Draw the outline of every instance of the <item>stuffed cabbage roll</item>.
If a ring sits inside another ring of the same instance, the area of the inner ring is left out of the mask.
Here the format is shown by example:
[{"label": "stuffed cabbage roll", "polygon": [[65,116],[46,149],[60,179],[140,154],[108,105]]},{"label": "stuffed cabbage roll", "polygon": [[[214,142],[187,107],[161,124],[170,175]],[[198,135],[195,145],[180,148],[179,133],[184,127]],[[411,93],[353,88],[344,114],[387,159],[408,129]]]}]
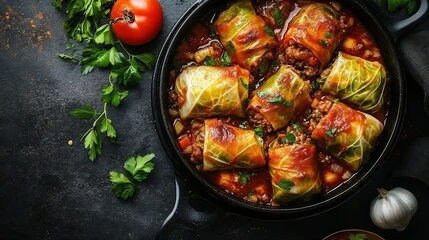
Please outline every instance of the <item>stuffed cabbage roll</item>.
[{"label": "stuffed cabbage roll", "polygon": [[175,90],[178,96],[179,115],[181,119],[186,119],[198,117],[207,117],[221,115],[233,115],[243,117],[248,99],[248,88],[250,75],[248,71],[238,66],[228,67],[196,66],[190,66],[185,69],[177,76],[175,84]]},{"label": "stuffed cabbage roll", "polygon": [[375,145],[378,137],[384,128],[382,123],[372,116],[368,114],[355,110],[342,103],[338,102],[332,106],[327,115],[322,118],[312,133],[311,138],[316,141],[319,146],[324,150],[334,156],[345,161],[354,171],[358,170],[362,164],[366,161]]},{"label": "stuffed cabbage roll", "polygon": [[273,195],[273,201],[280,204],[296,200],[308,200],[313,194],[321,192],[321,182],[316,154],[316,148],[313,144],[305,143],[301,145],[296,144],[292,145],[278,145],[274,144],[268,151],[269,157],[269,171],[272,177]]},{"label": "stuffed cabbage roll", "polygon": [[264,154],[262,138],[256,135],[255,131],[243,129],[226,124],[217,119],[207,119],[205,122],[203,161],[203,171],[215,171],[236,168],[242,168],[249,169],[262,167],[266,165]]},{"label": "stuffed cabbage roll", "polygon": [[383,106],[384,100],[384,94],[386,86],[386,72],[384,67],[380,63],[368,61],[364,59],[339,52],[338,56],[334,63],[330,72],[323,86],[322,91],[335,95],[340,99],[355,106],[360,110],[365,111],[374,112],[378,110]]},{"label": "stuffed cabbage roll", "polygon": [[290,22],[283,43],[286,53],[286,59],[287,63],[292,65],[299,70],[305,75],[309,77],[317,76],[320,71],[330,60],[334,51],[345,36],[347,32],[347,25],[343,22],[345,18],[328,4],[319,3],[315,3],[304,6]]},{"label": "stuffed cabbage roll", "polygon": [[253,72],[256,69],[263,58],[272,58],[272,50],[277,44],[273,32],[266,24],[262,18],[256,14],[254,9],[250,0],[243,0],[235,3],[226,10],[221,13],[215,22],[214,26],[220,38],[220,40],[228,52],[231,57],[231,62],[239,65]]},{"label": "stuffed cabbage roll", "polygon": [[283,64],[277,72],[273,75],[256,90],[248,106],[248,110],[252,110],[261,114],[265,117],[275,130],[282,128],[288,124],[292,117],[304,109],[308,105],[312,102],[309,94],[310,88],[295,72]]}]

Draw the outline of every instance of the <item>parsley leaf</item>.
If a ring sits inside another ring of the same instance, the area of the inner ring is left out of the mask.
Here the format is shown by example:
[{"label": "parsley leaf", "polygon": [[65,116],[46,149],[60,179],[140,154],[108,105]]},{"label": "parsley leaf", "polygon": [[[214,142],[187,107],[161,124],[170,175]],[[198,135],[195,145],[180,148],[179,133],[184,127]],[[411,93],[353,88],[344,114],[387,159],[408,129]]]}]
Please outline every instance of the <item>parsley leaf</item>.
[{"label": "parsley leaf", "polygon": [[325,40],[321,40],[321,44],[323,48],[325,48],[329,45],[328,44]]},{"label": "parsley leaf", "polygon": [[144,54],[132,55],[130,56],[138,60],[142,65],[144,66],[139,68],[140,71],[151,70],[156,61],[157,56],[153,53],[142,53]]},{"label": "parsley leaf", "polygon": [[315,91],[320,89],[320,83],[314,80],[315,81],[311,81],[312,90]]},{"label": "parsley leaf", "polygon": [[104,24],[97,29],[95,33],[95,37],[94,39],[95,43],[100,44],[110,45],[114,44],[115,41],[112,34],[111,29],[109,24]]},{"label": "parsley leaf", "polygon": [[264,131],[265,130],[261,127],[258,127],[254,128],[254,130],[257,136],[258,135],[259,137],[263,137]]},{"label": "parsley leaf", "polygon": [[231,64],[231,60],[229,55],[227,51],[224,51],[221,56],[221,63],[225,66],[230,66]]},{"label": "parsley leaf", "polygon": [[233,43],[230,41],[228,41],[225,47],[226,47],[227,51],[231,54],[234,54],[235,53],[235,49]]},{"label": "parsley leaf", "polygon": [[256,174],[256,173],[240,172],[239,173],[239,181],[241,185],[245,186],[249,183],[250,179],[251,176],[255,176]]},{"label": "parsley leaf", "polygon": [[358,233],[356,234],[349,234],[348,238],[350,239],[348,240],[363,240],[368,239],[367,235],[363,233]]},{"label": "parsley leaf", "polygon": [[332,128],[324,132],[329,136],[329,137],[334,138],[337,130],[335,127],[332,127]]},{"label": "parsley leaf", "polygon": [[285,21],[285,17],[279,8],[278,7],[274,9],[272,15],[273,13],[273,17],[275,21],[275,23],[278,27],[279,26],[283,25]]},{"label": "parsley leaf", "polygon": [[91,128],[84,137],[84,146],[86,150],[87,148],[89,159],[92,161],[96,159],[96,157],[101,155],[102,143],[102,141],[100,137],[99,136],[98,132],[95,128]]},{"label": "parsley leaf", "polygon": [[116,138],[116,131],[112,125],[110,119],[105,118],[101,123],[100,132],[108,134],[107,135],[107,137],[112,138]]},{"label": "parsley leaf", "polygon": [[274,97],[268,100],[269,103],[280,103],[286,106],[287,107],[291,107],[293,105],[293,101],[287,101],[281,96],[277,96],[279,97]]},{"label": "parsley leaf", "polygon": [[286,135],[286,137],[282,139],[282,143],[288,144],[292,144],[296,142],[296,137],[293,133],[289,132]]},{"label": "parsley leaf", "polygon": [[301,131],[303,127],[303,125],[301,123],[297,122],[293,123],[292,124],[293,129],[298,130],[296,131]]},{"label": "parsley leaf", "polygon": [[92,107],[86,104],[81,108],[78,108],[71,111],[70,114],[72,116],[77,119],[82,119],[87,120],[93,118],[97,113]]},{"label": "parsley leaf", "polygon": [[113,186],[112,189],[112,193],[117,197],[121,199],[126,200],[134,196],[135,191],[135,187],[134,183],[129,180],[124,174],[116,172],[117,171],[110,171],[110,180]]},{"label": "parsley leaf", "polygon": [[328,39],[331,37],[331,33],[329,32],[327,32],[324,34],[325,38],[329,38]]},{"label": "parsley leaf", "polygon": [[215,61],[214,56],[206,56],[206,58],[205,58],[203,63],[205,64],[203,65],[211,66],[215,66]]},{"label": "parsley leaf", "polygon": [[246,129],[247,121],[244,121],[239,124],[239,128]]},{"label": "parsley leaf", "polygon": [[331,101],[331,102],[336,103],[340,100],[337,98],[332,100]]},{"label": "parsley leaf", "polygon": [[62,59],[67,61],[71,61],[73,63],[79,63],[79,61],[76,57],[75,55],[71,55],[62,53],[58,53],[57,56]]},{"label": "parsley leaf", "polygon": [[100,47],[99,45],[91,44],[82,50],[82,56],[83,58],[81,62],[82,68],[82,75],[86,75],[94,69],[98,67],[103,68],[110,66],[116,65],[125,61],[124,55],[120,52],[114,47],[112,47],[109,49]]},{"label": "parsley leaf", "polygon": [[133,177],[136,181],[140,182],[147,178],[148,176],[154,168],[155,164],[151,161],[155,156],[156,155],[152,153],[144,156],[138,155],[135,157],[129,157],[126,162],[125,161],[124,167]]},{"label": "parsley leaf", "polygon": [[128,96],[128,91],[121,92],[117,91],[116,87],[112,84],[110,84],[103,87],[102,92],[103,93],[102,98],[103,103],[107,103],[111,104],[116,107],[120,105],[121,101]]},{"label": "parsley leaf", "polygon": [[258,91],[256,94],[257,96],[261,98],[265,98],[269,96],[269,94],[265,92],[261,91]]},{"label": "parsley leaf", "polygon": [[274,36],[275,34],[273,30],[268,26],[266,26],[265,25],[264,30],[269,36]]},{"label": "parsley leaf", "polygon": [[286,179],[282,179],[277,183],[280,188],[288,192],[290,192],[292,187],[296,185],[295,184],[293,181]]}]

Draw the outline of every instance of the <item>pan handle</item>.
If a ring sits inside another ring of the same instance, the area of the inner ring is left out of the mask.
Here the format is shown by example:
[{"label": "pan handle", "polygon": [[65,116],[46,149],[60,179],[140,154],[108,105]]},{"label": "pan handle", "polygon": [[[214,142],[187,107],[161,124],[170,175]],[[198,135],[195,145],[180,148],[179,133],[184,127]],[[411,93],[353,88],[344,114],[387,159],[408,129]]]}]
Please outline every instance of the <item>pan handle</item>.
[{"label": "pan handle", "polygon": [[384,11],[380,11],[380,6],[377,5],[374,0],[366,0],[367,5],[378,15],[382,18],[382,20],[387,27],[390,33],[395,41],[406,32],[411,29],[422,20],[428,13],[429,5],[427,0],[420,0],[420,6],[417,12],[411,16],[405,19],[398,21],[394,20],[390,17]]},{"label": "pan handle", "polygon": [[160,240],[169,239],[181,239],[183,235],[190,236],[196,236],[203,229],[207,227],[220,218],[225,213],[218,207],[214,204],[210,202],[198,193],[192,192],[180,178],[176,177],[175,181],[176,193],[176,198],[174,207],[170,214],[166,219],[158,231],[156,238]]}]

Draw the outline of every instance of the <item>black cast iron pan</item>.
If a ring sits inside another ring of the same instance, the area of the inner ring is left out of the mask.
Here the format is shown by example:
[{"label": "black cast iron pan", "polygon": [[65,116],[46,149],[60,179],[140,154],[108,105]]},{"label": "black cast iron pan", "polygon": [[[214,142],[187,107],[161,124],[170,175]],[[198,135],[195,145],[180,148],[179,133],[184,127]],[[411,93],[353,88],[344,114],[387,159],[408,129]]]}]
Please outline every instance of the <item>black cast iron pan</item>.
[{"label": "black cast iron pan", "polygon": [[166,238],[175,229],[180,228],[199,229],[212,220],[217,219],[226,212],[219,209],[258,218],[271,219],[293,219],[306,217],[321,213],[339,205],[344,202],[359,191],[378,166],[386,159],[395,143],[402,124],[402,119],[405,112],[405,83],[404,74],[396,50],[394,41],[423,18],[428,9],[428,0],[422,0],[420,8],[416,14],[404,20],[393,22],[388,22],[389,18],[382,14],[380,9],[370,0],[364,2],[357,0],[350,0],[340,2],[346,7],[366,26],[378,43],[390,76],[390,95],[388,115],[384,131],[380,137],[378,145],[374,150],[370,159],[353,178],[341,186],[319,198],[314,198],[308,202],[279,207],[266,206],[249,203],[239,200],[208,182],[182,154],[176,140],[173,127],[168,114],[168,94],[167,89],[170,71],[176,48],[194,24],[206,14],[220,5],[218,0],[202,0],[195,3],[179,20],[173,28],[164,43],[157,61],[152,84],[152,108],[157,130],[166,152],[173,163],[177,178],[176,183],[176,203],[172,212],[163,225],[158,236],[160,238]]}]

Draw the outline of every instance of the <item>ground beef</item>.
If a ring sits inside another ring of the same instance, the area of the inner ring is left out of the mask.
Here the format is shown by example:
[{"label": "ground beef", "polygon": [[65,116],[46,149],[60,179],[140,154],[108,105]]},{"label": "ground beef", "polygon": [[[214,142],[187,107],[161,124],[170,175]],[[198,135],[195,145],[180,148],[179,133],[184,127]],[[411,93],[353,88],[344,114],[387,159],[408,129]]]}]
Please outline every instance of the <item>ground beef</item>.
[{"label": "ground beef", "polygon": [[318,92],[315,97],[311,105],[312,110],[308,117],[306,118],[308,121],[308,131],[311,133],[324,115],[326,115],[332,106],[333,104],[333,100],[334,98],[330,96],[325,96],[321,98],[317,95],[321,93],[319,92]]},{"label": "ground beef", "polygon": [[248,113],[248,120],[255,128],[258,127],[262,127],[264,130],[264,132],[270,133],[274,131],[273,127],[272,126],[266,118],[261,114],[253,110],[250,110],[246,113]]},{"label": "ground beef", "polygon": [[[298,144],[311,143],[311,139],[308,133],[308,132],[307,128],[303,125],[299,123],[291,123],[286,129],[279,132],[278,133],[277,138],[280,139],[283,144],[288,144],[286,140],[281,140],[286,138],[287,140],[287,135],[288,133],[292,133],[295,137],[295,141],[294,143]],[[291,144],[293,143],[288,143]]]},{"label": "ground beef", "polygon": [[204,134],[205,136],[204,126],[202,126],[199,130],[197,135],[195,139],[192,143],[190,147],[192,148],[192,151],[190,156],[190,160],[194,163],[201,164],[203,159],[204,141]]},{"label": "ground beef", "polygon": [[293,44],[286,48],[285,53],[285,59],[286,63],[291,65],[301,72],[301,74],[307,77],[308,78],[313,78],[317,76],[319,72],[319,68],[320,64],[310,65],[307,61],[312,58],[315,59],[315,57],[313,53],[308,49],[303,47],[302,46],[297,44]]}]

